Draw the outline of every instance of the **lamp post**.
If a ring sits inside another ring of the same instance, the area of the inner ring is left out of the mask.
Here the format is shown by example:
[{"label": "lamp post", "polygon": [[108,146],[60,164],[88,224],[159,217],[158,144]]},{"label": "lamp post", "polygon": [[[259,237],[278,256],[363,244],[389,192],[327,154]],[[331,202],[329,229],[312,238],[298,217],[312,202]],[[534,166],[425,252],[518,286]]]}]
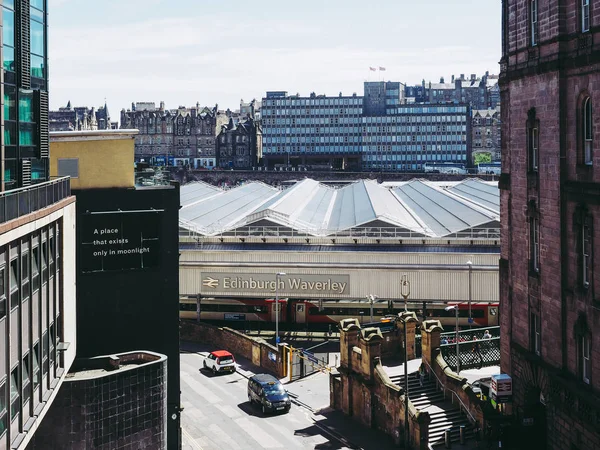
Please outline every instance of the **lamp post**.
[{"label": "lamp post", "polygon": [[378,297],[372,294],[370,294],[365,297],[369,300],[370,308],[370,321],[372,322],[374,321],[373,312],[373,308],[375,299],[378,298]]},{"label": "lamp post", "polygon": [[276,293],[275,304],[275,321],[276,327],[275,340],[275,344],[278,345],[279,343],[279,292],[278,287],[279,281],[281,276],[285,276],[287,274],[283,272],[279,272],[277,273],[276,274],[276,284],[275,289]]},{"label": "lamp post", "polygon": [[457,375],[459,374],[460,370],[460,365],[459,342],[459,310],[458,305],[453,305],[455,306],[449,306],[444,309],[447,311],[449,311],[453,309],[455,310],[456,321],[455,332],[456,350],[457,364]]},{"label": "lamp post", "polygon": [[469,326],[471,329],[473,320],[472,317],[472,311],[471,307],[472,297],[472,267],[473,263],[469,260],[467,263],[469,272],[468,287],[468,318]]},{"label": "lamp post", "polygon": [[404,299],[404,309],[406,313],[407,311],[407,298],[409,297],[410,293],[410,283],[408,280],[407,274],[403,274],[401,277],[401,294]]},{"label": "lamp post", "polygon": [[403,344],[404,348],[404,379],[405,401],[405,448],[408,449],[409,441],[409,424],[408,401],[408,366],[407,355],[408,357],[407,348],[407,300],[410,294],[410,283],[406,274],[401,276],[401,294],[404,299],[405,313],[403,320],[404,336],[404,340]]}]

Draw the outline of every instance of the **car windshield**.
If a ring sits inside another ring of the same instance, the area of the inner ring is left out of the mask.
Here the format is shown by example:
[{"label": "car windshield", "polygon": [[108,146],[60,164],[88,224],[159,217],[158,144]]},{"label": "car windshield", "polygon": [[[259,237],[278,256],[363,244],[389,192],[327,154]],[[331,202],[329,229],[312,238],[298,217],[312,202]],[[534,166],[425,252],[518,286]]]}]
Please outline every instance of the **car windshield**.
[{"label": "car windshield", "polygon": [[280,384],[276,384],[272,385],[268,385],[264,387],[264,392],[268,395],[280,395],[285,393],[285,391],[282,385]]},{"label": "car windshield", "polygon": [[233,357],[231,356],[222,356],[224,357],[220,357],[219,360],[220,363],[228,363],[233,362]]}]

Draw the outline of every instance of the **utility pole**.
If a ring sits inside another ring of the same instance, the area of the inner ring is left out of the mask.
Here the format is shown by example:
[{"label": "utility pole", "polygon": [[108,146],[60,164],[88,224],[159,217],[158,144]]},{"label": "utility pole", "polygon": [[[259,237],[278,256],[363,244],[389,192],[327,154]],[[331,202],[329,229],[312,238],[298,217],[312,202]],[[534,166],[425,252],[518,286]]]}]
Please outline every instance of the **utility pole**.
[{"label": "utility pole", "polygon": [[406,274],[401,276],[401,294],[404,298],[405,310],[405,314],[403,319],[404,337],[404,379],[405,401],[405,448],[408,449],[409,443],[409,413],[408,384],[408,363],[407,358],[408,354],[407,349],[407,300],[410,294],[410,283]]}]

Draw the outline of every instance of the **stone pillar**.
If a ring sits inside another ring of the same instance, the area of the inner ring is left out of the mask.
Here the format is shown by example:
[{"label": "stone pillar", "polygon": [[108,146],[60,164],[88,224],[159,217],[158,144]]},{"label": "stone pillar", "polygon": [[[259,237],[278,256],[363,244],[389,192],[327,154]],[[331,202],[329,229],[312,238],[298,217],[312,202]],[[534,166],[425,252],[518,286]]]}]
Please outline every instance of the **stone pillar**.
[{"label": "stone pillar", "polygon": [[437,320],[427,320],[422,323],[421,329],[422,343],[422,360],[428,363],[430,367],[433,367],[433,362],[439,353],[440,341],[440,335],[443,330],[441,323]]},{"label": "stone pillar", "polygon": [[[415,312],[403,312],[398,314],[400,320],[397,322],[401,340],[404,340],[404,328],[406,325],[406,331],[407,359],[410,360],[415,359],[415,342],[416,326],[418,322]],[[404,357],[404,353],[402,350],[402,357]]]},{"label": "stone pillar", "polygon": [[362,356],[360,365],[355,370],[361,374],[366,380],[372,380],[374,376],[375,359],[379,360],[381,355],[381,344],[383,340],[383,336],[379,328],[368,328],[360,330],[359,348],[360,347]]},{"label": "stone pillar", "polygon": [[352,369],[352,350],[354,346],[358,345],[358,337],[360,330],[360,326],[357,319],[344,319],[339,323],[340,333],[340,366],[347,369]]}]

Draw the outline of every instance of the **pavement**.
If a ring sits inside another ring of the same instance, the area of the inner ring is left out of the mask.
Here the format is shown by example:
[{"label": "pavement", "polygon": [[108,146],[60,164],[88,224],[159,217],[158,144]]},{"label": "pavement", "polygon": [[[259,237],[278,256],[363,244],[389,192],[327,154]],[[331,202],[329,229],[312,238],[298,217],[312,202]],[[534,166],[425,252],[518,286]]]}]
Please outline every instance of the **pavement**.
[{"label": "pavement", "polygon": [[231,375],[215,376],[199,370],[203,357],[213,348],[184,341],[181,345],[181,382],[183,412],[182,421],[183,450],[241,449],[285,448],[390,450],[399,448],[383,433],[363,426],[340,412],[332,410],[329,406],[329,374],[316,373],[301,380],[284,383],[295,404],[289,414],[264,417],[247,402],[245,379],[264,371],[244,358],[236,358],[237,372]]}]

